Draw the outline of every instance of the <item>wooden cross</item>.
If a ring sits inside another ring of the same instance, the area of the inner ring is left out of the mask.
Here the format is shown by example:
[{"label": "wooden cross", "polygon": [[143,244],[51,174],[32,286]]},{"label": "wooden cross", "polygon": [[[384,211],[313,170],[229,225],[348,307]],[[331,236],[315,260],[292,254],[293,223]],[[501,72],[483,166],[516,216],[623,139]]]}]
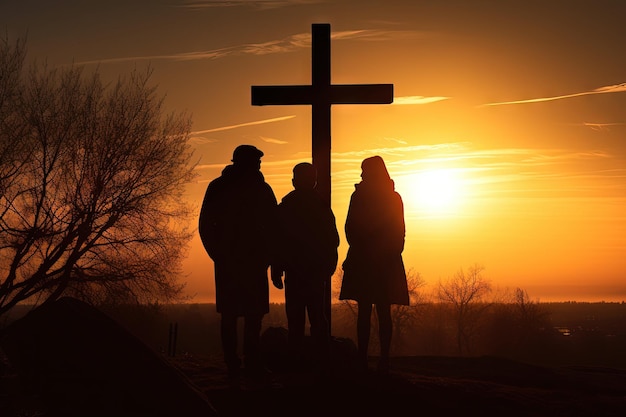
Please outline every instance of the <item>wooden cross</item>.
[{"label": "wooden cross", "polygon": [[[252,105],[260,106],[267,105],[312,105],[312,164],[316,167],[318,174],[317,190],[330,207],[331,201],[331,168],[330,164],[331,146],[331,104],[388,104],[393,102],[393,84],[335,85],[331,83],[330,24],[312,24],[312,85],[251,86],[251,97]],[[326,315],[330,327],[331,311],[331,285],[326,288]]]},{"label": "wooden cross", "polygon": [[331,83],[330,24],[312,24],[312,85],[251,86],[252,105],[260,106],[267,105],[312,105],[312,162],[318,172],[318,179],[317,190],[330,206],[331,198],[331,172],[330,165],[331,143],[331,104],[388,104],[393,102],[393,84],[369,84],[335,85]]}]

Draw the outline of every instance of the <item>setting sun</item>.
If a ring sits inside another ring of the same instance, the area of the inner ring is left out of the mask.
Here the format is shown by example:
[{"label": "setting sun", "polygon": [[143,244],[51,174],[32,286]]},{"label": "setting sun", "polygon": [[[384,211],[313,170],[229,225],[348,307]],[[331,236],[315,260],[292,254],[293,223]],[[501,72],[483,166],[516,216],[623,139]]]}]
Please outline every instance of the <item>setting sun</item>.
[{"label": "setting sun", "polygon": [[432,169],[419,172],[405,176],[401,182],[399,191],[401,191],[405,204],[410,209],[420,211],[429,216],[448,215],[456,212],[462,200],[463,190],[462,180],[459,176],[457,170],[446,168],[440,169]]}]

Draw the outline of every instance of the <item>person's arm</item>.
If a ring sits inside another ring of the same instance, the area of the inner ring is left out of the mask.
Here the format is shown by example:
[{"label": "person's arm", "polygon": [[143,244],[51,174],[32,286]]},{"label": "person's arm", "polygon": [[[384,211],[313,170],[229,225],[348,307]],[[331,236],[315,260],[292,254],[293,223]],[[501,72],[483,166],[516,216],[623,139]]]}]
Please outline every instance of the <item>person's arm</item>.
[{"label": "person's arm", "polygon": [[217,247],[218,243],[216,237],[216,225],[217,227],[216,211],[214,205],[214,195],[215,191],[211,185],[209,185],[206,190],[198,220],[198,230],[204,248],[208,255],[214,260],[217,255]]},{"label": "person's arm", "polygon": [[282,278],[284,270],[280,266],[272,264],[270,267],[271,273],[271,279],[274,286],[279,289],[283,289],[283,282]]}]

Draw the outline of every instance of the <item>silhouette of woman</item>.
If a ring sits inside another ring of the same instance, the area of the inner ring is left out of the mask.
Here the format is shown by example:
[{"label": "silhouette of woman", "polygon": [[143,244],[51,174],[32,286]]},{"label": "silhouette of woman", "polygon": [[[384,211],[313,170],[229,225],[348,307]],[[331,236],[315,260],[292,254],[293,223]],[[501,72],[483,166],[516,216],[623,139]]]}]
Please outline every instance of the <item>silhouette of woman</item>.
[{"label": "silhouette of woman", "polygon": [[379,326],[380,354],[378,370],[387,373],[389,366],[389,358],[393,327],[391,313],[391,304],[410,305],[405,270],[402,257],[405,239],[404,211],[402,198],[395,190],[395,185],[388,172],[383,160],[379,155],[364,159],[361,165],[361,182],[357,184],[351,198],[345,225],[345,233],[349,247],[346,258],[342,265],[344,273],[339,299],[355,300],[358,304],[357,332],[359,359],[362,367],[366,371],[369,345],[372,305],[375,306]]}]

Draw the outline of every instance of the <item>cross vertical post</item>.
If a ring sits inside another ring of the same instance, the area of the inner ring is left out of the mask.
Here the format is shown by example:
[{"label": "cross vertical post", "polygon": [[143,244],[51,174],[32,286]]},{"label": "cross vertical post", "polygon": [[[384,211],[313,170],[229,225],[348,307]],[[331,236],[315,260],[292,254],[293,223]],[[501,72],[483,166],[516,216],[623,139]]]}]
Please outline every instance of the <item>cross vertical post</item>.
[{"label": "cross vertical post", "polygon": [[[326,202],[331,206],[331,104],[388,104],[393,102],[393,84],[366,84],[332,85],[331,80],[331,45],[330,24],[324,23],[312,24],[312,81],[310,85],[251,86],[251,104],[256,106],[271,105],[312,105],[312,164],[316,167],[318,174],[317,190]],[[331,323],[331,285],[326,288],[326,303],[325,310],[330,327]]]},{"label": "cross vertical post", "polygon": [[330,25],[312,25],[312,64],[312,88],[313,92],[312,109],[312,139],[312,162],[318,172],[317,190],[330,206],[331,199],[331,96],[330,37]]}]

